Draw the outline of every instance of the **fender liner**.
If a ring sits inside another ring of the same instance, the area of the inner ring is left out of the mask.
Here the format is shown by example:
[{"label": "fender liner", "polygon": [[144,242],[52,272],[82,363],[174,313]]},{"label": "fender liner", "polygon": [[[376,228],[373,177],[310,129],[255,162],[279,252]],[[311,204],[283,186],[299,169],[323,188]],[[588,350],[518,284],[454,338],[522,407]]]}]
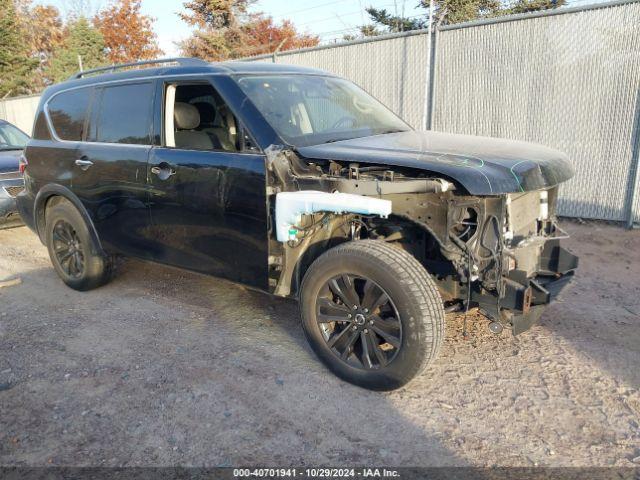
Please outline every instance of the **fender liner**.
[{"label": "fender liner", "polygon": [[44,229],[46,223],[45,212],[45,208],[48,201],[51,197],[58,196],[63,197],[74,205],[81,215],[87,227],[92,240],[92,254],[94,254],[106,257],[107,255],[103,248],[92,219],[88,212],[79,198],[68,188],[58,184],[48,184],[39,190],[34,203],[34,209],[35,229],[42,243],[45,244]]}]

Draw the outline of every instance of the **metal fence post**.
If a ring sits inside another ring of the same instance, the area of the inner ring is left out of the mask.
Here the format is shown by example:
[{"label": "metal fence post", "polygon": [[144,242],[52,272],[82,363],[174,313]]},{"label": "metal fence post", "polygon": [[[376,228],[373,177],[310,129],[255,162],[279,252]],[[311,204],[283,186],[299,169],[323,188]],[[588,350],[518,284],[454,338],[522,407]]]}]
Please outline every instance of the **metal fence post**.
[{"label": "metal fence post", "polygon": [[431,34],[432,36],[431,44],[430,61],[430,71],[429,75],[430,77],[428,97],[427,124],[427,130],[433,129],[433,122],[436,98],[436,74],[437,60],[438,38],[438,33],[439,25],[436,26]]},{"label": "metal fence post", "polygon": [[632,136],[632,154],[630,166],[628,190],[626,202],[627,202],[627,228],[633,228],[634,224],[634,218],[636,213],[634,210],[636,195],[638,192],[638,184],[640,180],[640,89],[639,87],[636,99],[636,106]]},{"label": "metal fence post", "polygon": [[275,50],[274,50],[272,58],[272,63],[277,63],[277,56],[279,52],[285,43],[289,38],[287,36],[286,38],[282,40]]},{"label": "metal fence post", "polygon": [[425,79],[424,98],[422,122],[421,125],[423,130],[428,130],[431,128],[430,123],[430,110],[431,98],[430,98],[432,78],[433,52],[433,15],[434,1],[430,0],[429,9],[428,31],[427,38],[427,67],[425,73]]}]

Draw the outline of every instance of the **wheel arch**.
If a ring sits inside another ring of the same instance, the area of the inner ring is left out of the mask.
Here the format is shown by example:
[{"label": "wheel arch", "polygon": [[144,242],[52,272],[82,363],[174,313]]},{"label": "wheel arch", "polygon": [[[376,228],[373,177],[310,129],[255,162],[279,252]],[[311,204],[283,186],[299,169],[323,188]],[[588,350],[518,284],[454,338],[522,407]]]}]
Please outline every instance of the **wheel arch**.
[{"label": "wheel arch", "polygon": [[[436,275],[428,261],[439,258],[439,253],[426,248],[439,244],[439,240],[434,232],[415,220],[391,215],[390,219],[385,219],[379,223],[379,227],[396,227],[396,230],[390,229],[391,234],[400,232],[400,239],[388,240],[378,237],[374,239],[383,240],[390,245],[405,251],[418,260],[430,275]],[[337,236],[333,236],[329,238],[320,239],[316,242],[302,247],[304,249],[296,257],[295,266],[289,277],[284,280],[290,284],[290,295],[298,298],[303,280],[306,273],[315,260],[327,251],[354,239]],[[420,241],[415,240],[419,237]]]},{"label": "wheel arch", "polygon": [[87,210],[80,200],[71,190],[64,186],[57,184],[48,184],[39,190],[35,200],[34,209],[35,228],[41,241],[45,242],[46,210],[58,202],[65,200],[70,202],[78,211],[86,224],[94,246],[98,250],[92,253],[99,255],[106,256],[105,252],[92,219]]}]

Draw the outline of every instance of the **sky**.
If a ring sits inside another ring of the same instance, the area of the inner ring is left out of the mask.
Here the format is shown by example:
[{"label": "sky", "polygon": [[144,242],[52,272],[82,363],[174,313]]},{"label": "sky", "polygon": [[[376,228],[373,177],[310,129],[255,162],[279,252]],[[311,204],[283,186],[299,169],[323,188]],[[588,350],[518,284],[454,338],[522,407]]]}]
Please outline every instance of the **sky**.
[{"label": "sky", "polygon": [[[411,16],[425,11],[415,9],[418,0],[258,0],[251,11],[261,11],[273,17],[278,23],[284,19],[291,19],[299,31],[320,35],[322,43],[338,39],[347,33],[353,33],[356,27],[367,22],[368,17],[364,9],[369,6],[386,9],[392,12],[402,13],[403,9],[406,16]],[[174,43],[189,36],[191,29],[177,15],[183,8],[183,0],[142,0],[143,12],[156,18],[155,30],[158,36],[158,43],[167,56],[176,56],[180,53]],[[33,3],[53,4],[65,14],[74,0],[39,0]],[[108,4],[108,0],[91,0],[92,8],[95,9]]]}]

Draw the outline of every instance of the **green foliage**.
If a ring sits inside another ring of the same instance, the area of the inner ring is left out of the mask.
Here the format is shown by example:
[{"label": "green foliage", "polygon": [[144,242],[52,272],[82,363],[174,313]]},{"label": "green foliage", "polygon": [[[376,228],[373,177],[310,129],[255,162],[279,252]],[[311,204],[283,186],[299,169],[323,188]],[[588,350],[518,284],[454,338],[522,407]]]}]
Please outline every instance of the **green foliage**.
[{"label": "green foliage", "polygon": [[514,4],[510,6],[506,13],[511,14],[526,13],[535,11],[544,10],[550,9],[565,5],[567,2],[567,0],[517,0]]},{"label": "green foliage", "polygon": [[102,34],[95,28],[90,23],[86,18],[81,17],[76,20],[71,21],[67,27],[67,34],[64,42],[61,48],[54,54],[48,74],[49,77],[55,82],[59,82],[65,80],[71,75],[79,70],[78,55],[82,58],[83,69],[89,69],[101,66],[108,63],[106,58],[105,43]]},{"label": "green foliage", "polygon": [[[387,32],[398,32],[426,28],[428,20],[419,18],[415,19],[392,15],[385,9],[377,9],[370,7],[365,9],[372,21],[378,25],[386,27]],[[371,26],[361,27],[361,31],[364,36],[373,36],[375,29],[371,30]]]},{"label": "green foliage", "polygon": [[[465,22],[490,17],[501,15],[505,4],[499,0],[435,0],[434,22],[437,24],[452,24]],[[428,10],[429,4],[429,0],[421,0],[421,6]]]},{"label": "green foliage", "polygon": [[14,0],[0,0],[0,98],[9,95],[18,95],[30,92],[30,76],[38,64],[37,60],[30,57],[28,44],[24,41],[25,33],[19,21]]},{"label": "green foliage", "polygon": [[[496,0],[434,0],[434,8],[433,17],[435,25],[454,24],[498,16],[530,12],[555,8],[565,5],[568,0],[514,0],[510,1]],[[390,14],[386,9],[367,8],[366,10],[373,24],[360,27],[360,36],[371,36],[380,34],[428,28],[428,11],[430,4],[429,0],[420,0],[419,6],[426,10],[425,14],[415,17],[404,17]],[[377,27],[383,28],[380,31]]]}]

